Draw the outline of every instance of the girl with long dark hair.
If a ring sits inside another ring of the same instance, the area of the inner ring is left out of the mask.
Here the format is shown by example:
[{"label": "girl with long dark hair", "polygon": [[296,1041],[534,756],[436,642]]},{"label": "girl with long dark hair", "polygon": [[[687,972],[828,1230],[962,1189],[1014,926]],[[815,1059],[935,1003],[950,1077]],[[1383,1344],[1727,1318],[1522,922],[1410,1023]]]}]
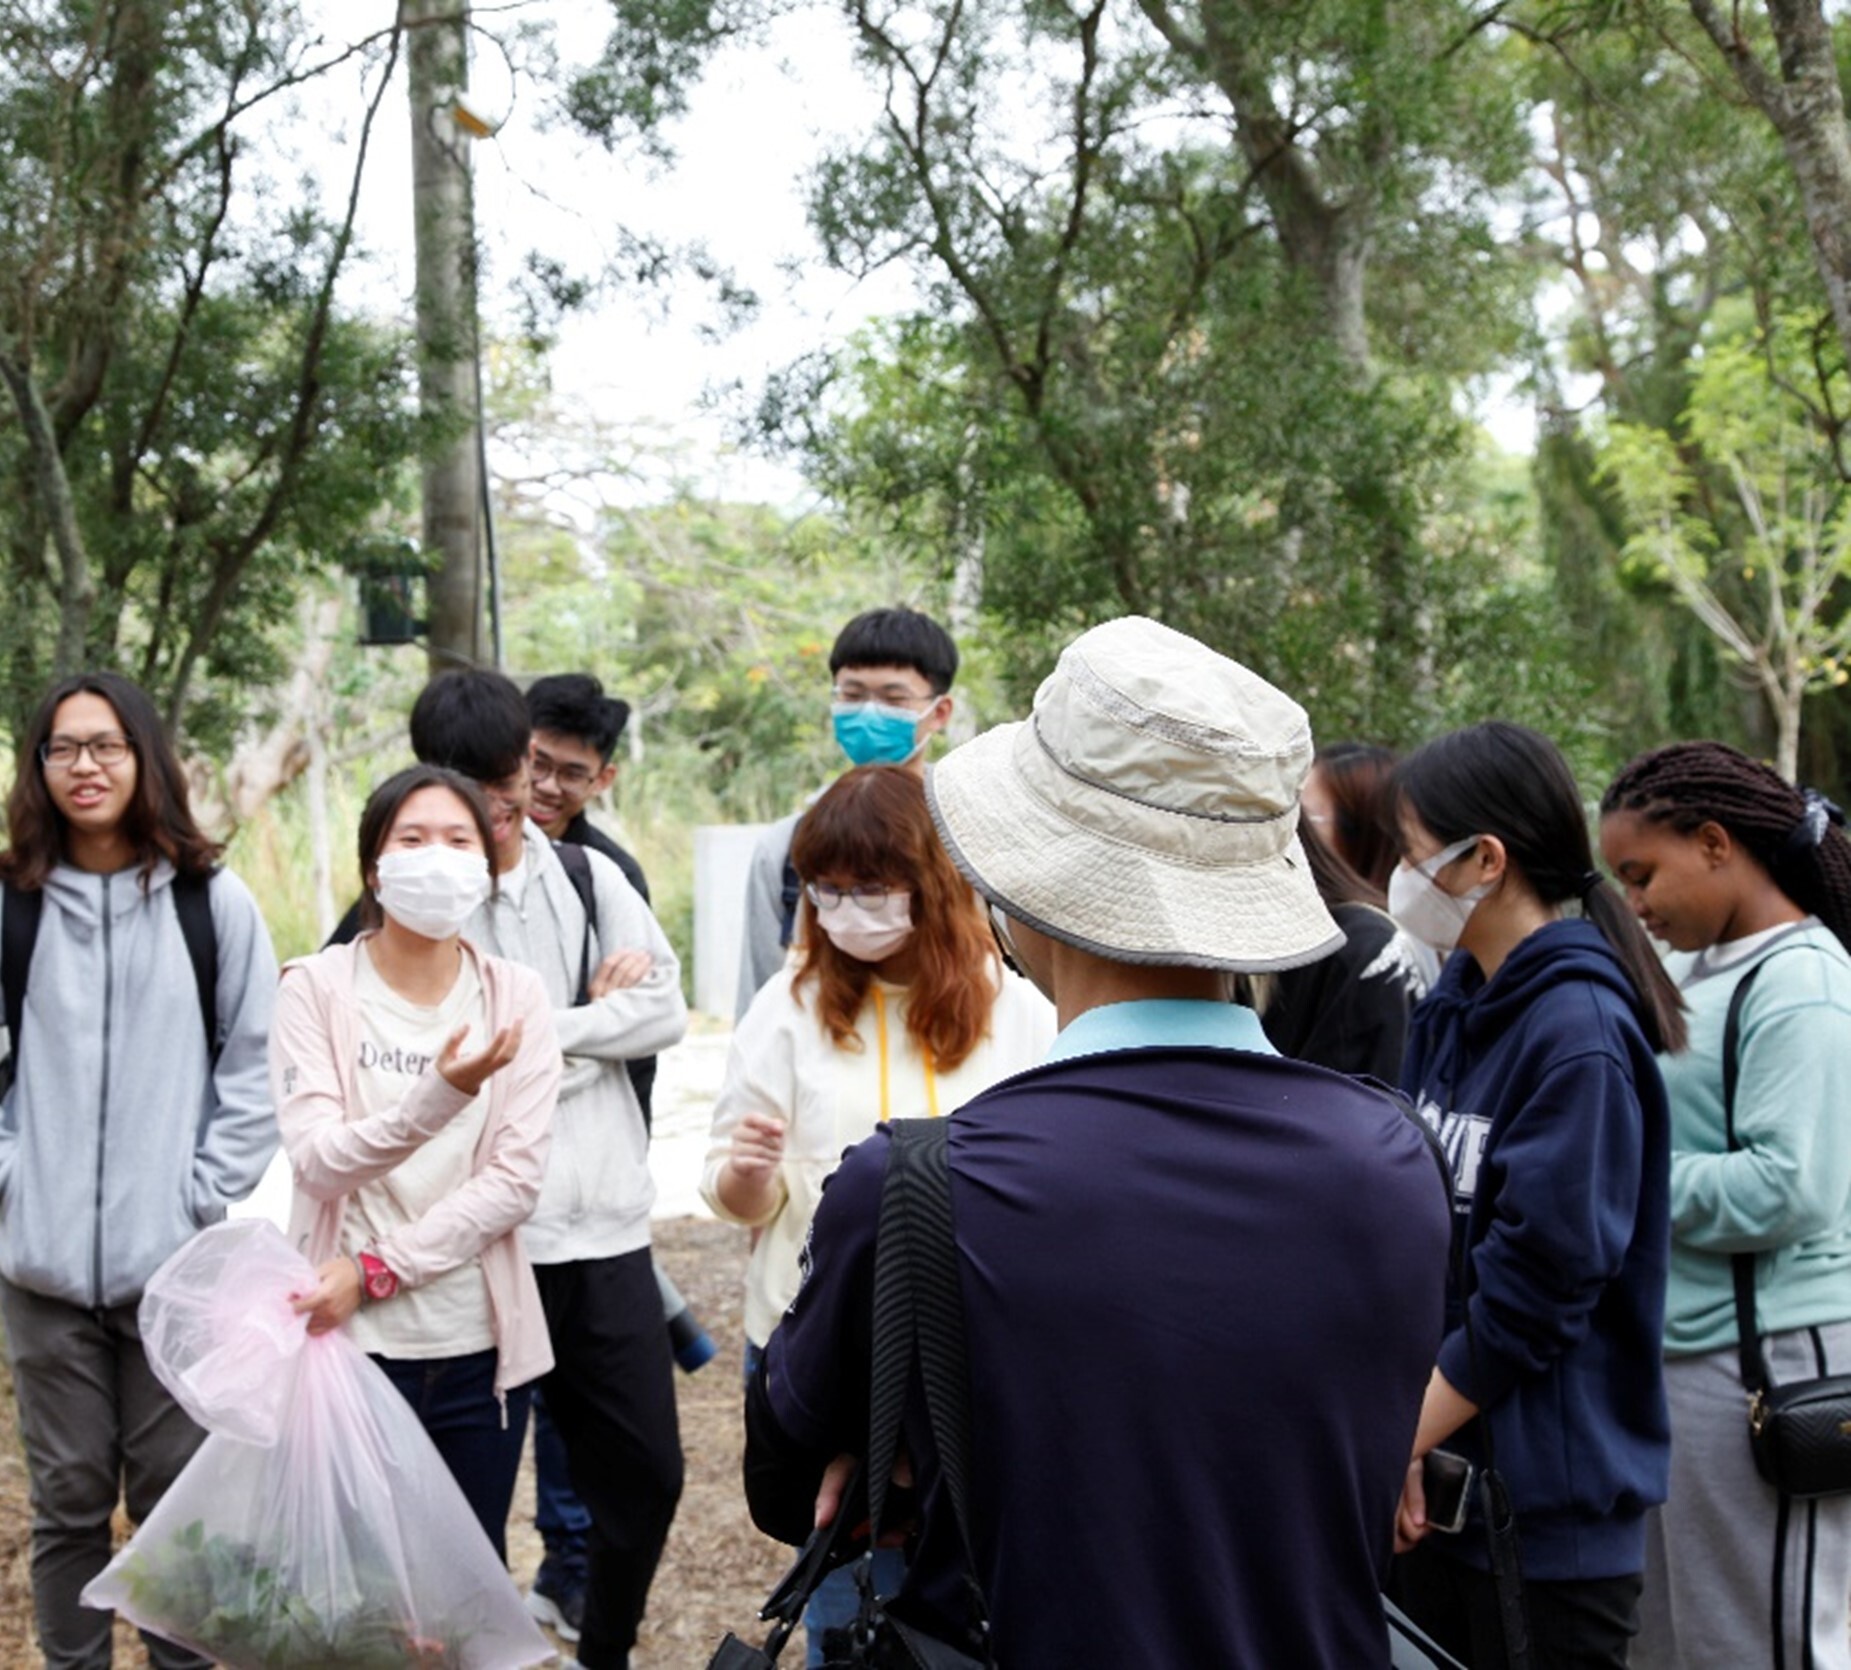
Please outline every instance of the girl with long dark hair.
[{"label": "girl with long dark hair", "polygon": [[[1002,970],[983,908],[938,840],[919,777],[890,767],[868,766],[846,772],[806,813],[793,838],[790,857],[804,883],[796,959],[762,988],[738,1026],[714,1119],[701,1193],[718,1215],[759,1231],[748,1269],[745,1323],[749,1353],[754,1359],[799,1288],[799,1258],[825,1181],[845,1151],[891,1117],[943,1116],[986,1087],[1041,1060],[1054,1040],[1054,1011],[1023,979]],[[853,1619],[856,1595],[846,1569],[824,1583],[810,1615],[811,1662],[819,1665],[821,1628]],[[876,1578],[897,1581],[897,1553]]]},{"label": "girl with long dark hair", "polygon": [[[8,1016],[18,1018],[0,1127],[0,1297],[33,1501],[32,1586],[40,1643],[48,1665],[108,1670],[112,1617],[79,1604],[80,1591],[111,1559],[111,1517],[120,1496],[133,1520],[147,1515],[203,1437],[148,1369],[136,1323],[142,1286],[169,1254],[255,1187],[277,1142],[264,1061],[277,966],[257,905],[192,818],[183,772],[151,700],[126,678],[92,672],[61,681],[44,699],[23,736],[8,808],[9,849],[2,855]],[[149,1660],[160,1670],[201,1664],[193,1653],[148,1636]]]},{"label": "girl with long dark hair", "polygon": [[1636,1622],[1648,1509],[1665,1497],[1669,1444],[1659,1352],[1668,1253],[1669,1119],[1654,1053],[1683,1044],[1679,999],[1622,900],[1594,869],[1587,822],[1575,780],[1554,744],[1525,728],[1495,721],[1451,733],[1415,751],[1395,773],[1404,858],[1390,881],[1390,911],[1447,960],[1437,985],[1414,1013],[1402,1083],[1441,1134],[1454,1185],[1455,1259],[1446,1332],[1424,1402],[1397,1527],[1395,1590],[1414,1619],[1468,1664],[1503,1664],[1506,1645],[1486,1528],[1476,1516],[1456,1535],[1431,1535],[1420,1472],[1426,1452],[1443,1445],[1479,1467],[1494,1459],[1514,1511],[1534,1666],[1623,1666]]},{"label": "girl with long dark hair", "polygon": [[1319,895],[1343,934],[1344,943],[1327,957],[1274,975],[1243,977],[1269,1041],[1283,1055],[1353,1075],[1367,1075],[1392,1084],[1399,1077],[1412,1007],[1431,985],[1434,972],[1432,953],[1409,937],[1387,914],[1385,895],[1361,877],[1310,823],[1301,819],[1299,838]]},{"label": "girl with long dark hair", "polygon": [[554,1363],[534,1274],[517,1234],[539,1198],[563,1062],[545,989],[532,969],[476,951],[460,930],[494,887],[494,845],[487,802],[474,782],[439,767],[413,766],[375,789],[362,815],[358,844],[366,934],[286,966],[277,1005],[271,1068],[295,1188],[290,1234],[319,1265],[317,1287],[296,1301],[314,1333],[345,1325],[414,1407],[494,1546],[505,1558],[505,1531],[531,1399],[531,1384]]},{"label": "girl with long dark hair", "polygon": [[[1734,749],[1715,742],[1686,742],[1642,754],[1618,775],[1601,801],[1601,849],[1647,929],[1667,945],[1690,1012],[1690,1048],[1662,1062],[1671,1107],[1671,1268],[1664,1340],[1673,1443],[1669,1499],[1649,1522],[1643,1627],[1633,1661],[1651,1670],[1851,1665],[1846,1619],[1851,1582],[1851,1496],[1793,1502],[1763,1480],[1752,1465],[1733,1278],[1736,1257],[1751,1256],[1757,1334],[1774,1383],[1851,1372],[1851,1131],[1844,1090],[1851,1039],[1851,853],[1835,808]],[[1746,981],[1739,1008],[1733,1148],[1724,1111],[1723,1041],[1733,1000]]]},{"label": "girl with long dark hair", "polygon": [[1398,858],[1391,787],[1396,761],[1393,751],[1376,744],[1347,739],[1319,747],[1302,791],[1303,821],[1368,886],[1383,892]]}]

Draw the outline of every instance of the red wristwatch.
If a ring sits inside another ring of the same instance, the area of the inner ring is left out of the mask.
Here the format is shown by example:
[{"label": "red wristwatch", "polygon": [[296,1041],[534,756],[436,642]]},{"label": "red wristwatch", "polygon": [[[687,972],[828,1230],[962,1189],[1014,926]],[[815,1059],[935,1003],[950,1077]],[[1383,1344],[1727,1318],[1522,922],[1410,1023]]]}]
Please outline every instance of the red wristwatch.
[{"label": "red wristwatch", "polygon": [[396,1294],[399,1284],[398,1277],[377,1255],[369,1251],[362,1251],[357,1255],[365,1295],[368,1300],[379,1301],[388,1299]]}]

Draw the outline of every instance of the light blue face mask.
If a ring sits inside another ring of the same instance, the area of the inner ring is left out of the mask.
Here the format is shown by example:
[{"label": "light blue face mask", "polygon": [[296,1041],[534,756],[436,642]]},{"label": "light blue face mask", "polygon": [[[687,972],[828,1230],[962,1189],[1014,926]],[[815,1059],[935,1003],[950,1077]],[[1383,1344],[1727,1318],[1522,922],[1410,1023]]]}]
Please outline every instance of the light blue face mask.
[{"label": "light blue face mask", "polygon": [[872,701],[864,703],[834,702],[831,707],[834,735],[840,747],[854,765],[884,764],[897,766],[910,760],[923,745],[916,733],[922,714]]}]

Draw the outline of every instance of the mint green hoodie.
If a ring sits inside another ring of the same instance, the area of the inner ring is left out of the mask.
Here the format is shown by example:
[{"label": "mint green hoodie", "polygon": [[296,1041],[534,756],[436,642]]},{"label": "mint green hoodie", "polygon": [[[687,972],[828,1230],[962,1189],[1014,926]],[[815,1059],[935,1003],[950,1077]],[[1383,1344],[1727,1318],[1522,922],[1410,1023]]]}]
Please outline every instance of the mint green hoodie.
[{"label": "mint green hoodie", "polygon": [[[1672,1244],[1666,1327],[1667,1355],[1692,1355],[1732,1346],[1738,1341],[1730,1254],[1755,1253],[1758,1324],[1764,1334],[1851,1318],[1851,960],[1829,929],[1812,920],[1776,937],[1742,961],[1684,978],[1691,1042],[1684,1053],[1659,1057],[1672,1119]],[[1731,994],[1748,969],[1764,962],[1742,1013],[1735,1123],[1740,1152],[1727,1152],[1722,1086],[1723,1037]]]}]

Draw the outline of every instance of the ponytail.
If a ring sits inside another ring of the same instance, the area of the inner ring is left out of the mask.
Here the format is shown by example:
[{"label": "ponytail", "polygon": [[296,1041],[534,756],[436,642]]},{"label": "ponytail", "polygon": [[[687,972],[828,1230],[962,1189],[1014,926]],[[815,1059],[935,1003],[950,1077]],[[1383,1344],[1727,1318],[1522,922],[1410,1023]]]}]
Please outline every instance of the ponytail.
[{"label": "ponytail", "polygon": [[1645,1014],[1648,1041],[1656,1052],[1680,1053],[1689,1042],[1682,997],[1632,911],[1613,887],[1601,880],[1583,896],[1583,912],[1602,934],[1619,958],[1640,998]]}]

